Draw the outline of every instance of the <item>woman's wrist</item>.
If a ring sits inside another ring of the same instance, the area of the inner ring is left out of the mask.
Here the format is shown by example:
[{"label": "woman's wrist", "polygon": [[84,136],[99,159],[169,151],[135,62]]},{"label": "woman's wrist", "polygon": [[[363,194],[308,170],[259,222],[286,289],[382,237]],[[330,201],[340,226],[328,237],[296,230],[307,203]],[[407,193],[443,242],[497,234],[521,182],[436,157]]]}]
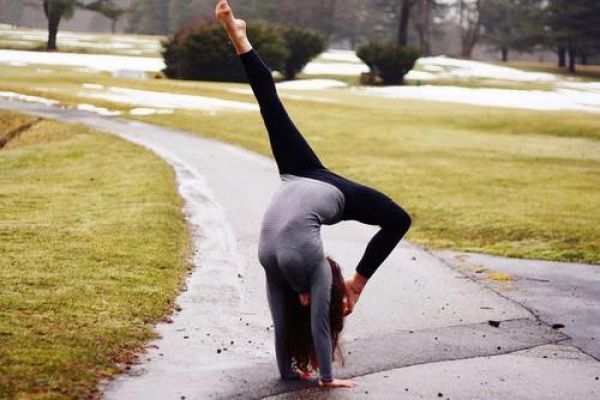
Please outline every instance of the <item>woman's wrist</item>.
[{"label": "woman's wrist", "polygon": [[356,272],[353,276],[350,282],[350,289],[357,294],[361,294],[369,279]]}]

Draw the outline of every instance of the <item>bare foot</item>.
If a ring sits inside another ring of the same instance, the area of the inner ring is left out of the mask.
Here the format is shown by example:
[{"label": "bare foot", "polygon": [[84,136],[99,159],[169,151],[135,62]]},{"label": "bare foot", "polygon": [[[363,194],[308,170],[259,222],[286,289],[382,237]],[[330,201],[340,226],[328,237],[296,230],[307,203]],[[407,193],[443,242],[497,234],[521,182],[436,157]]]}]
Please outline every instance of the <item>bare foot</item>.
[{"label": "bare foot", "polygon": [[248,51],[252,48],[246,36],[246,23],[244,20],[235,18],[231,8],[226,0],[219,0],[215,10],[216,17],[219,22],[226,30],[238,54]]}]

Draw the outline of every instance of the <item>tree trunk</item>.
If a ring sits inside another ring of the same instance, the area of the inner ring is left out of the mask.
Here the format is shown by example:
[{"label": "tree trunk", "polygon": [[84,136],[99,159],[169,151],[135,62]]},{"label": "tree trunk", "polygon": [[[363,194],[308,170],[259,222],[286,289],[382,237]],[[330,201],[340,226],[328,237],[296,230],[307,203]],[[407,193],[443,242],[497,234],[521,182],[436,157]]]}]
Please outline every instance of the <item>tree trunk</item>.
[{"label": "tree trunk", "polygon": [[509,49],[507,47],[503,47],[501,48],[502,56],[502,60],[503,62],[507,62],[508,60],[508,53]]},{"label": "tree trunk", "polygon": [[400,46],[406,46],[408,42],[408,29],[409,25],[411,4],[411,0],[403,0],[399,17],[397,44]]},{"label": "tree trunk", "polygon": [[558,67],[562,67],[561,68],[566,66],[566,50],[564,47],[560,46],[559,46],[557,51],[558,57]]},{"label": "tree trunk", "polygon": [[59,26],[61,18],[60,16],[53,13],[48,14],[48,35],[47,50],[52,51],[57,50],[56,40]]},{"label": "tree trunk", "polygon": [[575,67],[576,61],[576,52],[574,48],[570,47],[568,50],[569,64],[569,70],[571,73],[575,73],[576,71],[576,65]]},{"label": "tree trunk", "polygon": [[117,19],[112,19],[111,22],[111,30],[112,34],[114,34],[116,30]]},{"label": "tree trunk", "polygon": [[581,65],[588,65],[588,57],[586,53],[582,53],[581,55],[580,53],[580,61]]},{"label": "tree trunk", "polygon": [[415,26],[418,35],[419,41],[419,45],[422,55],[429,55],[431,51],[431,0],[419,0],[416,5],[417,7],[417,16]]},{"label": "tree trunk", "polygon": [[479,39],[481,26],[481,14],[480,12],[481,0],[477,0],[474,4],[467,4],[464,0],[459,1],[459,24],[461,32],[461,56],[464,58],[470,59],[474,48]]}]

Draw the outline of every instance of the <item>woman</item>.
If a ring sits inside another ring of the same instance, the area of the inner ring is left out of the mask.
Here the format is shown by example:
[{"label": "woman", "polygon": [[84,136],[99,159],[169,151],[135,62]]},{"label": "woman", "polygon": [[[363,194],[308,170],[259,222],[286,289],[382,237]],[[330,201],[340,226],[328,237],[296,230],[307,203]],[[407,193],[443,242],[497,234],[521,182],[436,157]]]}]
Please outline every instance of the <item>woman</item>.
[{"label": "woman", "polygon": [[[410,227],[411,220],[408,214],[388,197],[370,188],[353,182],[326,169],[292,122],[278,96],[272,74],[250,43],[246,35],[246,22],[235,18],[226,0],[219,0],[216,9],[217,19],[224,27],[241,61],[259,105],[282,181],[265,214],[259,242],[259,259],[266,272],[268,300],[275,328],[275,342],[278,366],[282,379],[307,379],[307,370],[318,365],[320,375],[319,384],[326,387],[356,387],[355,382],[333,378],[331,365],[338,338],[343,325],[343,316],[351,313],[368,280],[387,257]],[[381,226],[380,230],[371,240],[351,279],[344,283],[339,266],[324,255],[320,234],[321,224],[331,225],[344,220],[355,220],[367,224]]]}]

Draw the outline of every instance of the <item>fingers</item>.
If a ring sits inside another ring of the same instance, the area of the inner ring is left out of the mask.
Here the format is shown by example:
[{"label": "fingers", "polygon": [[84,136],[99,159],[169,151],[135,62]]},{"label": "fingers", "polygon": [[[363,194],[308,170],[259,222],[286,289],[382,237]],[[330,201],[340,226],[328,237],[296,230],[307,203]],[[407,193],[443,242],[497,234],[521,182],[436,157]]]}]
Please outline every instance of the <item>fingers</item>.
[{"label": "fingers", "polygon": [[319,386],[330,388],[355,388],[359,385],[356,382],[348,380],[336,379],[332,380],[334,381],[328,382],[324,382],[321,380],[319,380]]},{"label": "fingers", "polygon": [[344,299],[344,316],[346,316],[353,312],[353,310],[355,306],[355,301],[352,295],[352,292],[349,286],[349,282],[347,281],[346,280],[344,287],[345,296]]},{"label": "fingers", "polygon": [[307,372],[301,371],[299,374],[299,376],[300,380],[304,381],[308,381],[312,379],[312,378],[311,374]]}]

